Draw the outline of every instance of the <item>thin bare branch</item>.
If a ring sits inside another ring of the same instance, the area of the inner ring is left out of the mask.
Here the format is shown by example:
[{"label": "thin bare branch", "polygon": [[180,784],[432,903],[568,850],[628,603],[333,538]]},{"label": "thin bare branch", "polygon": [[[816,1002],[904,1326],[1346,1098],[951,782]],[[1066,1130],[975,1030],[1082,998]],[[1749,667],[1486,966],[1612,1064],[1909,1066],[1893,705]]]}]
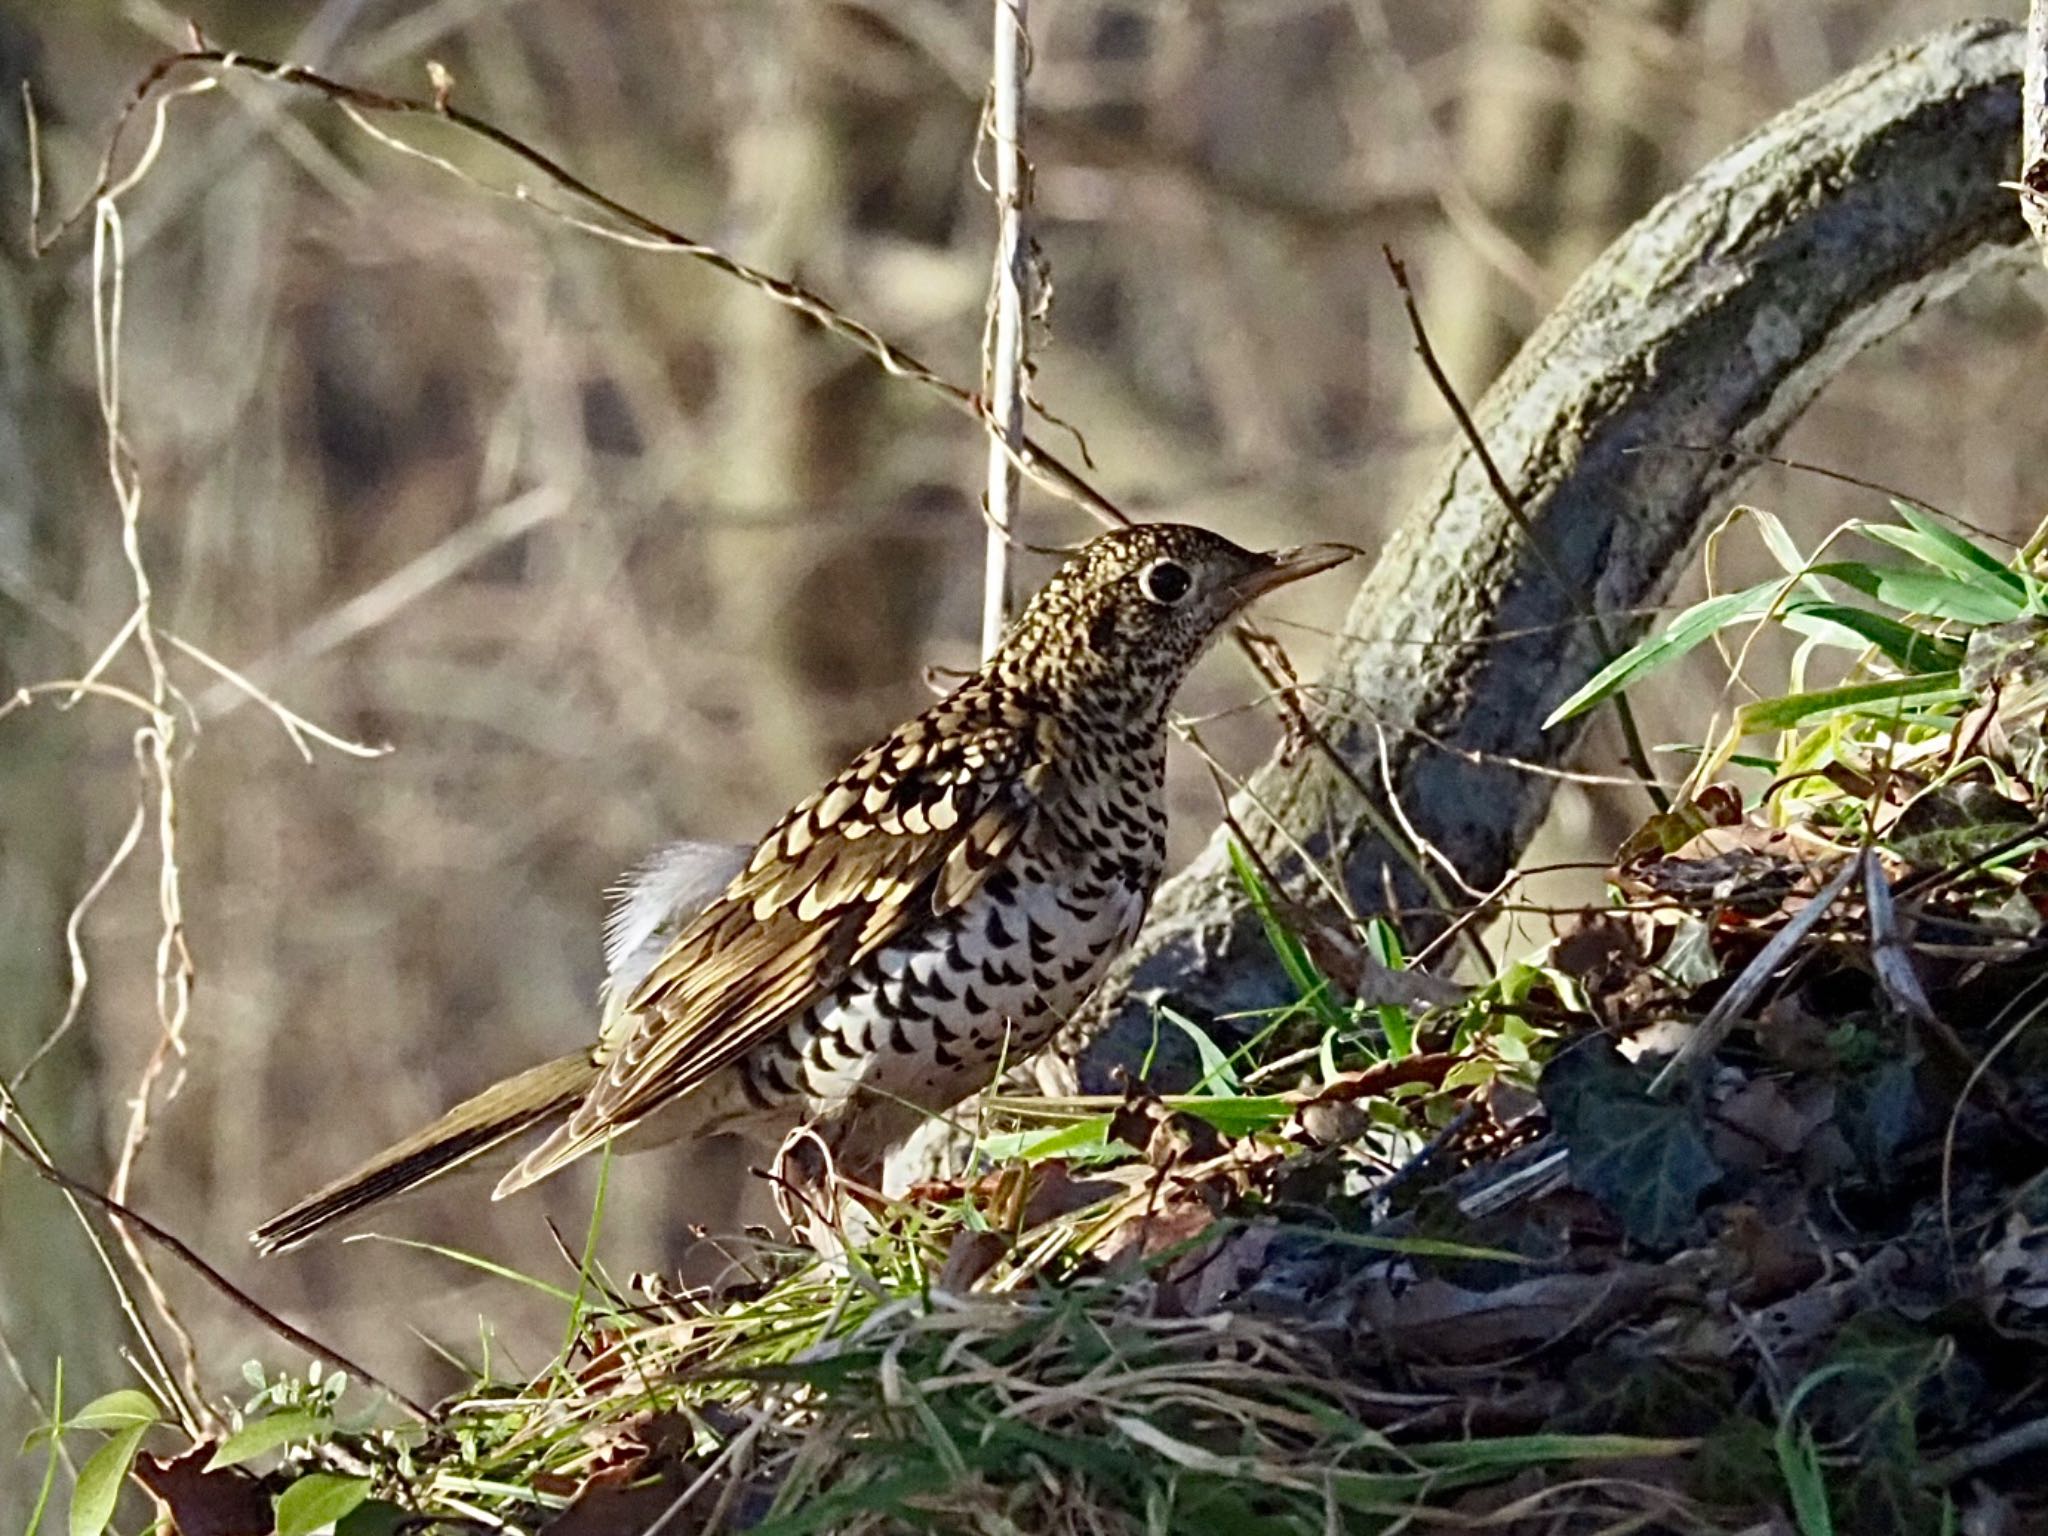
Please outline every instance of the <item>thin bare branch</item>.
[{"label": "thin bare branch", "polygon": [[998,227],[984,353],[984,385],[990,438],[986,490],[987,522],[981,644],[984,659],[995,652],[1007,625],[1011,596],[1009,551],[1023,484],[1015,456],[1023,438],[1028,344],[1027,288],[1030,278],[1024,220],[1031,189],[1024,145],[1025,88],[1029,62],[1026,0],[993,0],[993,34],[990,108],[984,120],[994,159],[994,187]]},{"label": "thin bare branch", "polygon": [[[452,104],[453,83],[436,84],[431,98],[395,95],[344,82],[305,67],[228,50],[190,49],[159,59],[138,81],[113,127],[94,184],[76,211],[50,231],[35,233],[35,250],[45,252],[87,217],[100,200],[123,192],[137,180],[137,170],[118,172],[127,129],[144,107],[153,107],[151,138],[137,166],[146,167],[161,149],[164,114],[171,99],[212,88],[224,72],[240,72],[319,95],[351,112],[360,124],[363,114],[436,119],[497,148],[590,212],[586,215],[555,205],[524,183],[494,188],[445,159],[377,130],[373,137],[476,187],[536,208],[561,221],[620,244],[679,255],[729,275],[858,348],[891,375],[925,386],[980,423],[990,415],[981,396],[948,380],[905,349],[800,284],[750,266],[710,244],[660,222],[611,197],[519,137]],[[1129,517],[1073,470],[1023,433],[1010,446],[1010,458],[1025,476],[1112,526],[1127,523]],[[158,95],[172,75],[187,67],[208,71],[201,82]]]},{"label": "thin bare branch", "polygon": [[[1382,246],[1384,257],[1402,298],[1419,357],[1430,380],[1451,411],[1463,436],[1474,452],[1496,497],[1529,544],[1534,561],[1590,622],[1610,660],[1617,650],[1605,623],[1565,577],[1524,508],[1521,499],[1501,471],[1471,415],[1442,366],[1429,339],[1405,266],[1389,246]],[[1669,810],[1670,800],[1657,781],[1632,710],[1624,696],[1617,691],[1613,703],[1629,760],[1658,812]]]},{"label": "thin bare branch", "polygon": [[[123,1318],[141,1346],[143,1358],[137,1362],[139,1373],[158,1391],[187,1431],[196,1438],[204,1431],[199,1406],[189,1403],[131,1290],[102,1237],[86,1215],[80,1199],[98,1203],[106,1198],[92,1189],[64,1191],[71,1210],[110,1283]],[[27,1120],[11,1090],[0,1083],[0,1139],[22,1151],[39,1177],[50,1163],[44,1143]]]},{"label": "thin bare branch", "polygon": [[384,1393],[421,1423],[433,1422],[433,1412],[344,1354],[292,1325],[240,1288],[178,1237],[121,1201],[62,1170],[35,1149],[10,1120],[18,1120],[18,1106],[5,1118],[0,1118],[0,1138],[20,1154],[38,1176],[72,1196],[92,1204],[112,1218],[118,1228],[138,1231],[173,1255],[234,1306],[295,1347]]},{"label": "thin bare branch", "polygon": [[2025,50],[2022,108],[2021,176],[2018,185],[2022,213],[2042,253],[2043,260],[2048,263],[2048,0],[2030,0]]}]

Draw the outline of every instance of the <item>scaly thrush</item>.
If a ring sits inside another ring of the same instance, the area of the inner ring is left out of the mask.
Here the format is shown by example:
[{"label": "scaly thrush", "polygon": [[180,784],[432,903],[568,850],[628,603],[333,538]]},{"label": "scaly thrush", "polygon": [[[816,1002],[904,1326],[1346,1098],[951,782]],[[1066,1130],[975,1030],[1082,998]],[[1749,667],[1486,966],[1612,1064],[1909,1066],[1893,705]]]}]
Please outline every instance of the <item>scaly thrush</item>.
[{"label": "scaly thrush", "polygon": [[871,748],[773,827],[735,872],[699,861],[651,868],[612,927],[612,968],[645,973],[609,991],[597,1045],[500,1081],[360,1169],[266,1222],[252,1238],[267,1253],[292,1247],[368,1205],[416,1187],[529,1133],[546,1133],[497,1184],[496,1198],[526,1187],[609,1141],[625,1149],[737,1133],[770,1145],[808,1124],[847,1176],[873,1180],[885,1155],[920,1124],[986,1086],[1000,1066],[1035,1053],[1080,1004],[1136,931],[1164,863],[1166,714],[1176,688],[1222,626],[1254,597],[1349,558],[1339,546],[1255,553],[1193,526],[1150,523],[1094,538],[1036,594],[990,659],[951,693]]}]

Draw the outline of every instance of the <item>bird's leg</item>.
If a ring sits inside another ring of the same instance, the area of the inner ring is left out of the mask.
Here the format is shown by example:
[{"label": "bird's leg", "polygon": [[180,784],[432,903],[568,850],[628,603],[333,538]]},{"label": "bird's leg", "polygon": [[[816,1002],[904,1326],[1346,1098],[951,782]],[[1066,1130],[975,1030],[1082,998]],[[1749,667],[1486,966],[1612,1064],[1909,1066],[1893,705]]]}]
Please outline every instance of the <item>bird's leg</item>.
[{"label": "bird's leg", "polygon": [[793,1233],[800,1233],[821,1256],[831,1257],[844,1252],[849,1240],[873,1231],[875,1214],[886,1202],[881,1190],[884,1159],[879,1156],[847,1155],[844,1145],[835,1147],[831,1126],[812,1122],[796,1127],[783,1140],[769,1174],[779,1215]]}]

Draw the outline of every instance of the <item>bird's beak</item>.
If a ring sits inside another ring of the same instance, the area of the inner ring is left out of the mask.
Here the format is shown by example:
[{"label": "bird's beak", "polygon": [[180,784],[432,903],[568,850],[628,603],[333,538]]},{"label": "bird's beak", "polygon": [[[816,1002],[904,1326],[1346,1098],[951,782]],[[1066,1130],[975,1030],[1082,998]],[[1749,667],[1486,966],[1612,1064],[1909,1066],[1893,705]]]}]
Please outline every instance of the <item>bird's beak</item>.
[{"label": "bird's beak", "polygon": [[1247,603],[1277,588],[1332,568],[1349,560],[1360,551],[1350,546],[1334,544],[1317,544],[1267,552],[1264,556],[1265,563],[1237,581],[1235,591],[1240,603]]}]

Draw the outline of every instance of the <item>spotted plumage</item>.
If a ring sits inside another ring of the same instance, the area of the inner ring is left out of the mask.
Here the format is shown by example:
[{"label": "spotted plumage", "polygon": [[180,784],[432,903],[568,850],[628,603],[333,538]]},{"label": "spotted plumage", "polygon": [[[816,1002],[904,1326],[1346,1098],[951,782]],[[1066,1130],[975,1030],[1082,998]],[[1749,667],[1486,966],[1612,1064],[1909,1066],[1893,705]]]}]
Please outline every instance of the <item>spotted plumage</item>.
[{"label": "spotted plumage", "polygon": [[595,1148],[739,1133],[772,1146],[797,1125],[812,1126],[844,1172],[872,1179],[884,1155],[921,1122],[985,1086],[1002,1064],[1036,1052],[1084,998],[1136,930],[1165,860],[1165,716],[1175,689],[1221,626],[1256,595],[1346,558],[1330,548],[1257,554],[1193,527],[1154,523],[1108,533],[1087,544],[1035,596],[991,659],[957,689],[868,750],[774,826],[716,894],[683,910],[622,923],[614,939],[647,962],[610,989],[596,1047],[503,1083],[257,1231],[265,1250],[291,1246],[370,1201],[415,1185],[533,1131],[546,1133],[498,1183],[499,1196],[529,1185]]}]

